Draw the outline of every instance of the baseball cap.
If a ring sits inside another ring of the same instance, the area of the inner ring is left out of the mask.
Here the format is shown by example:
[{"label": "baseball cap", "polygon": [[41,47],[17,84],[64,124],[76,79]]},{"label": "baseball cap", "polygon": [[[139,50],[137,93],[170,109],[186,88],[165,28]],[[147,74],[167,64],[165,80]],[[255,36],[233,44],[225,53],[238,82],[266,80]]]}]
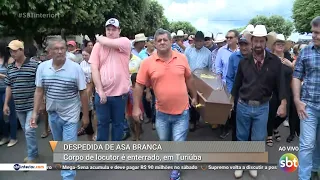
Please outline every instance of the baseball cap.
[{"label": "baseball cap", "polygon": [[213,38],[213,34],[210,32],[206,32],[204,37],[207,38]]},{"label": "baseball cap", "polygon": [[12,50],[24,49],[24,43],[22,41],[16,40],[12,40],[8,45],[7,47],[11,49]]},{"label": "baseball cap", "polygon": [[76,46],[76,42],[72,40],[70,41],[68,41],[67,44],[68,45]]},{"label": "baseball cap", "polygon": [[197,31],[195,35],[194,39],[203,40],[205,39],[205,37],[202,31]]},{"label": "baseball cap", "polygon": [[238,43],[248,43],[247,39],[243,36],[245,35],[241,35],[239,39],[238,38]]},{"label": "baseball cap", "polygon": [[108,19],[105,25],[107,28],[108,25],[112,25],[117,28],[121,27],[120,26],[120,24],[118,20],[114,18],[110,18],[109,21]]}]

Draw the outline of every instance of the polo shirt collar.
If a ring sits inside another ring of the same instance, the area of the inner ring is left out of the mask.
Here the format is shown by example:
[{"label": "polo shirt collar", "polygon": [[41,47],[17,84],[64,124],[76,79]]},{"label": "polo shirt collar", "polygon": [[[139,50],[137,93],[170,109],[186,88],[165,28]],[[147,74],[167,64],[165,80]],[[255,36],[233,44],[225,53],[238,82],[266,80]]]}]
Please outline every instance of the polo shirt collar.
[{"label": "polo shirt collar", "polygon": [[68,63],[68,59],[66,59],[64,64],[63,65],[60,69],[55,70],[53,66],[53,59],[51,59],[51,66],[48,68],[51,69],[55,71],[65,70],[67,65],[66,64]]},{"label": "polo shirt collar", "polygon": [[[171,50],[172,57],[171,57],[170,61],[176,58],[177,58],[178,52]],[[157,53],[152,54],[155,56],[155,60],[157,61],[158,60],[162,61],[160,57],[159,57]]]},{"label": "polo shirt collar", "polygon": [[[26,64],[30,62],[30,58],[26,57],[26,58],[21,67]],[[13,64],[14,66],[15,67],[17,68],[16,63],[16,62],[15,60]]]}]

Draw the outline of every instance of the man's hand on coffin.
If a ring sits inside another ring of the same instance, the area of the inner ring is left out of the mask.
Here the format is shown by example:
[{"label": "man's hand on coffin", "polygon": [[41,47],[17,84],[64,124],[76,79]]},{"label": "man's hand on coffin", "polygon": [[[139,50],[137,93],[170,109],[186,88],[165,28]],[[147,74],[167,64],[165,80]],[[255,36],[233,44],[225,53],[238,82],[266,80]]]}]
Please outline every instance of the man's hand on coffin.
[{"label": "man's hand on coffin", "polygon": [[191,105],[194,107],[196,107],[198,103],[196,98],[192,98]]}]

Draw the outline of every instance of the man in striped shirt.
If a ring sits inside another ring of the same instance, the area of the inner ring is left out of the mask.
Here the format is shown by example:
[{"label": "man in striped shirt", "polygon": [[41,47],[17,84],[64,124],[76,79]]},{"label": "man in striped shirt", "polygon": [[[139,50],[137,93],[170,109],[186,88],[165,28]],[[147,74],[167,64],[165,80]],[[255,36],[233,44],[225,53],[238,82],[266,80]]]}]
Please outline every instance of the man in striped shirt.
[{"label": "man in striped shirt", "polygon": [[11,97],[14,99],[17,115],[23,130],[25,134],[27,147],[27,152],[28,156],[24,160],[25,163],[34,163],[38,155],[38,149],[36,137],[36,131],[30,125],[30,121],[33,109],[33,104],[35,88],[35,83],[34,85],[38,63],[38,62],[29,60],[31,58],[27,58],[24,53],[24,45],[22,41],[14,40],[9,43],[8,48],[9,46],[11,57],[16,61],[9,65],[7,75],[4,81],[7,86],[6,91],[6,96],[3,110],[5,115],[9,115],[10,113],[8,105]]},{"label": "man in striped shirt", "polygon": [[[53,59],[41,63],[37,71],[35,83],[37,87],[35,93],[34,108],[31,119],[31,126],[35,128],[37,127],[36,120],[43,96],[45,95],[46,99],[46,107],[49,117],[49,121],[54,141],[77,141],[77,127],[81,110],[81,104],[82,106],[82,115],[83,127],[86,128],[89,122],[88,98],[86,90],[86,81],[84,73],[79,64],[66,58],[66,42],[61,39],[54,39],[49,42],[49,47],[53,54]],[[61,175],[63,180],[72,180],[75,178],[76,172],[71,170],[62,170]]]}]

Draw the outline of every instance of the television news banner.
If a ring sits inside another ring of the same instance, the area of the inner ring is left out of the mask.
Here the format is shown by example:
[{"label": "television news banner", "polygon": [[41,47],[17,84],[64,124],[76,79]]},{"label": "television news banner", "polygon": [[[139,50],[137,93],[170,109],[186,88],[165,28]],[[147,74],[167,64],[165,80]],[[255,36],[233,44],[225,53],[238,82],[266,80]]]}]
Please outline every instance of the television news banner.
[{"label": "television news banner", "polygon": [[281,169],[286,172],[290,173],[296,171],[299,164],[298,159],[293,152],[299,151],[299,147],[295,146],[280,146],[278,150],[285,153],[279,158],[279,162],[275,164],[268,163],[268,154],[265,149],[265,142],[240,142],[218,141],[198,141],[176,142],[166,142],[158,141],[150,142],[146,141],[136,142],[132,141],[122,142],[94,142],[90,141],[68,142],[64,142],[50,141],[50,145],[53,152],[53,164],[21,164],[17,163],[9,164],[0,164],[0,170],[5,171],[36,171],[59,170],[174,170],[226,170],[274,170]]}]

